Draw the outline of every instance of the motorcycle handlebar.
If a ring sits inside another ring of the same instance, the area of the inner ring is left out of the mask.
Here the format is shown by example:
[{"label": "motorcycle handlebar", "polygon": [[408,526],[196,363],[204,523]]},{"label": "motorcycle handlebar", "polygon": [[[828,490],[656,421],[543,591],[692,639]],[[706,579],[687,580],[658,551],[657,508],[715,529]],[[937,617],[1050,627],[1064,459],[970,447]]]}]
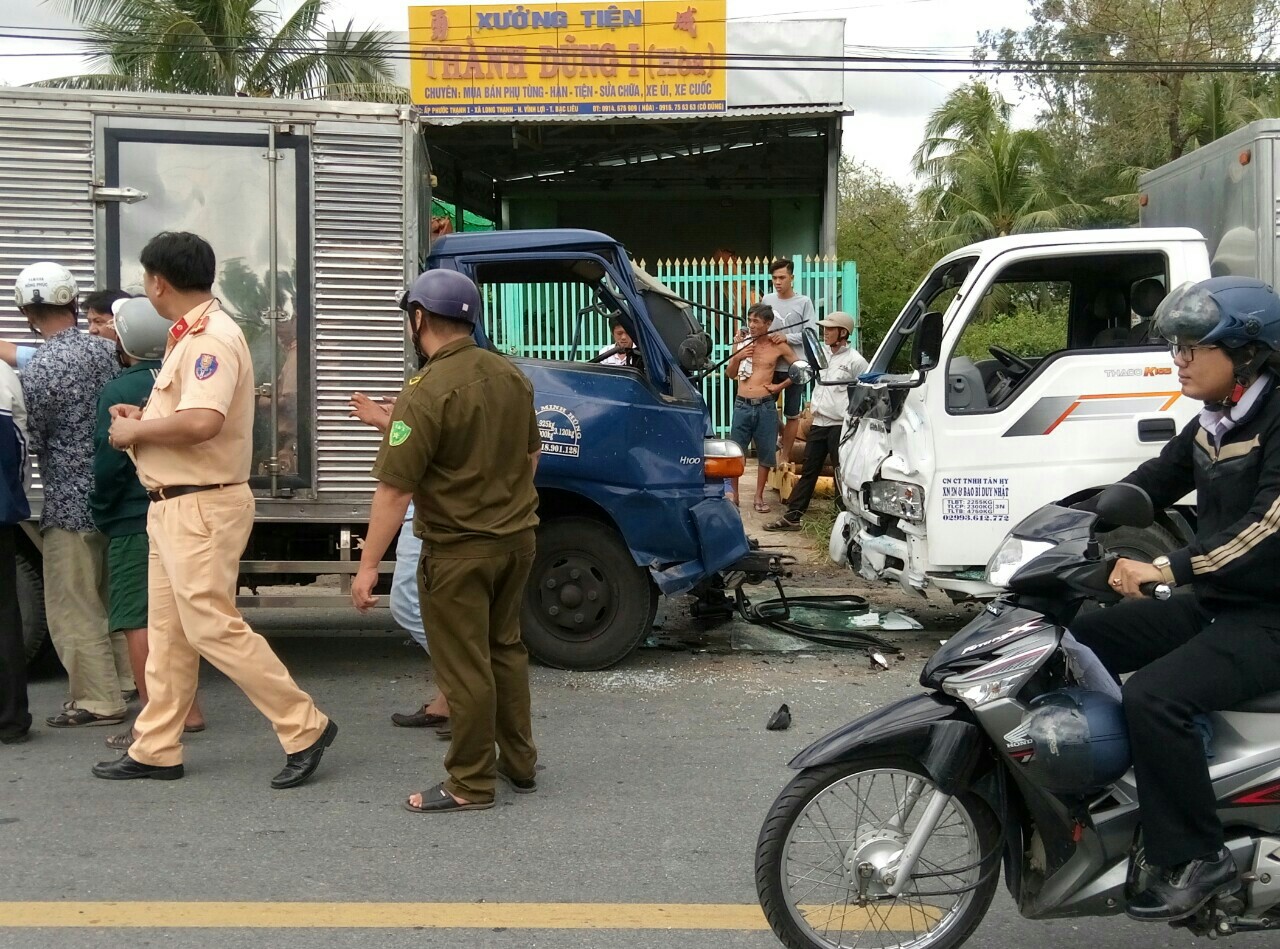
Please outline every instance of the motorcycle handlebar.
[{"label": "motorcycle handlebar", "polygon": [[1145,596],[1158,600],[1168,600],[1172,595],[1172,589],[1167,583],[1152,581],[1140,585],[1139,590]]}]

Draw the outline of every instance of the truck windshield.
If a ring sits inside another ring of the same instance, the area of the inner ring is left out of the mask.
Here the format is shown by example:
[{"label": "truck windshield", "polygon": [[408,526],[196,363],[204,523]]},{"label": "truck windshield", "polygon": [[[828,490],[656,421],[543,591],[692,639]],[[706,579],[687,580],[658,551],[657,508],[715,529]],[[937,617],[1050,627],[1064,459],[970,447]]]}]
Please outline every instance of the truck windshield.
[{"label": "truck windshield", "polygon": [[944,313],[958,292],[978,258],[968,257],[949,262],[932,271],[890,329],[872,361],[869,372],[893,375],[906,375],[911,373],[912,337],[922,315],[931,312]]}]

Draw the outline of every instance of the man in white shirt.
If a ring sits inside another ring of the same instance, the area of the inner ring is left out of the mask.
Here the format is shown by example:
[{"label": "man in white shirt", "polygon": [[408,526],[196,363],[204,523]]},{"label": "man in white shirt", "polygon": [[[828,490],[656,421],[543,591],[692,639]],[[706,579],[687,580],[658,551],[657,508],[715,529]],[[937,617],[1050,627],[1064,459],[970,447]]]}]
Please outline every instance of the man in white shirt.
[{"label": "man in white shirt", "polygon": [[[817,385],[811,403],[813,418],[807,440],[802,474],[791,495],[787,510],[783,516],[765,526],[768,531],[798,531],[823,467],[829,456],[834,466],[839,465],[838,450],[848,403],[848,385]],[[820,383],[855,382],[859,375],[867,371],[868,363],[849,343],[855,327],[852,317],[845,312],[834,312],[817,324],[823,328],[824,342],[829,350],[827,369],[821,371]]]},{"label": "man in white shirt", "polygon": [[[769,269],[774,290],[764,296],[761,302],[771,307],[775,314],[771,338],[776,343],[788,343],[798,358],[804,358],[803,332],[806,327],[817,327],[816,311],[810,298],[794,291],[794,263],[789,259],[777,259],[772,262]],[[784,411],[785,423],[782,434],[781,457],[783,461],[789,460],[792,444],[795,438],[803,405],[804,387],[792,385],[786,388],[784,398]],[[775,383],[784,382],[789,363],[780,361],[776,368]]]}]

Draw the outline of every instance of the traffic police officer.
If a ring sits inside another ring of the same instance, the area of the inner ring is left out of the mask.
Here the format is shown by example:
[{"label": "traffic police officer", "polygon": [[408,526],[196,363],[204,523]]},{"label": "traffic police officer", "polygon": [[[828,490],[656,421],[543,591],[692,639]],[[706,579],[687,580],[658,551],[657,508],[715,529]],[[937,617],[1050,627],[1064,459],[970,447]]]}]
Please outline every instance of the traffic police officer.
[{"label": "traffic police officer", "polygon": [[534,556],[537,498],[533,483],[540,443],[529,381],[503,356],[478,348],[471,336],[482,305],[475,283],[454,271],[434,270],[421,274],[400,304],[408,311],[409,332],[420,358],[430,359],[399,395],[372,474],[378,480],[360,566],[351,590],[354,604],[363,611],[374,604],[379,563],[400,525],[411,497],[416,504],[415,533],[424,541],[419,573],[423,619],[440,689],[449,703],[453,735],[445,763],[450,777],[426,792],[411,795],[403,806],[421,814],[493,807],[496,778],[500,777],[520,794],[535,791],[536,750],[532,739],[527,653],[520,636],[519,608]]},{"label": "traffic police officer", "polygon": [[253,368],[244,335],[211,294],[216,272],[214,252],[206,241],[191,233],[161,233],[141,251],[147,297],[162,316],[173,322],[166,354],[146,407],[113,406],[109,439],[116,448],[132,448],[138,474],[149,495],[149,653],[145,673],[150,699],[135,722],[136,741],[121,759],[96,765],[92,773],[105,779],[177,779],[183,776],[181,737],[183,724],[194,698],[201,655],[235,682],[271,723],[287,755],[285,767],[270,782],[274,789],[300,785],[314,772],[338,728],[295,683],[265,640],[245,623],[234,605],[240,559],[254,521],[254,499],[248,484],[252,448]]}]

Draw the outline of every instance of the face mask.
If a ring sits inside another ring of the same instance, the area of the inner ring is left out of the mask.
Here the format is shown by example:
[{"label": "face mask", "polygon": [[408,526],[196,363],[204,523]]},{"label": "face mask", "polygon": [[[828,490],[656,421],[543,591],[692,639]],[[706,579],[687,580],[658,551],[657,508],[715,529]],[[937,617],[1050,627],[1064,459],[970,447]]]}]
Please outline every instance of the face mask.
[{"label": "face mask", "polygon": [[421,348],[419,338],[420,334],[418,324],[415,323],[414,311],[411,309],[408,317],[409,325],[409,330],[414,350],[418,360],[418,367],[420,370],[426,366],[429,360],[428,356]]}]

